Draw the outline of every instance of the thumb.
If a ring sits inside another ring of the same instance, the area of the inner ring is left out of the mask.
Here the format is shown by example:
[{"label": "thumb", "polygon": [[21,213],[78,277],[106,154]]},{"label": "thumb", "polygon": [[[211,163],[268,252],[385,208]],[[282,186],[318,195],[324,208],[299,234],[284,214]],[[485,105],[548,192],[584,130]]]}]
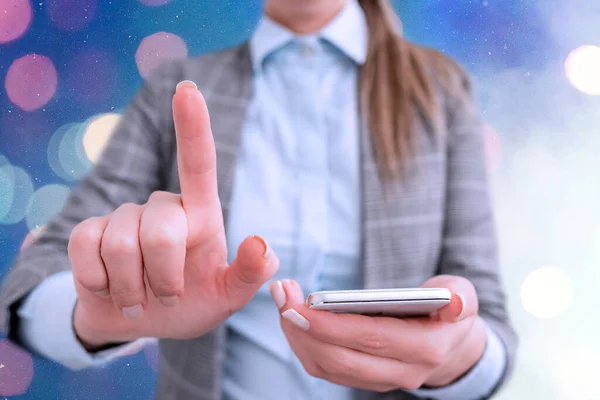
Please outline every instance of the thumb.
[{"label": "thumb", "polygon": [[272,277],[277,270],[279,265],[279,261],[273,250],[263,238],[257,235],[246,238],[239,246],[237,256],[228,268],[225,274],[225,283],[228,295],[233,303],[238,304],[240,308],[247,303],[264,283]]},{"label": "thumb", "polygon": [[437,317],[441,320],[447,322],[455,322],[477,315],[478,311],[478,299],[476,291],[472,283],[464,277],[448,275],[438,275],[428,280],[422,287],[427,288],[446,288],[450,290],[452,294],[451,302],[446,306],[437,312]]}]

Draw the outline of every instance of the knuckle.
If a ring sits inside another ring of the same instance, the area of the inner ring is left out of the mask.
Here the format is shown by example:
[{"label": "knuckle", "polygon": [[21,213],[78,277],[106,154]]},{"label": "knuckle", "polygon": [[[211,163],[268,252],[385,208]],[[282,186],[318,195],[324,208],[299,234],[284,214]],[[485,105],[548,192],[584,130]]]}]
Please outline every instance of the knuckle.
[{"label": "knuckle", "polygon": [[403,377],[399,379],[395,386],[407,390],[417,390],[422,387],[425,382],[426,378],[425,378],[424,374],[416,373],[411,374]]},{"label": "knuckle", "polygon": [[88,219],[78,224],[71,232],[69,243],[69,251],[76,251],[94,244],[98,246],[100,245],[104,231],[99,223],[98,219]]},{"label": "knuckle", "polygon": [[351,362],[347,357],[341,356],[337,362],[333,361],[334,367],[334,371],[337,375],[346,376],[355,376],[356,370],[355,363]]},{"label": "knuckle", "polygon": [[172,193],[171,193],[164,191],[153,191],[149,197],[148,202],[151,202],[162,201],[168,198],[171,198],[175,196],[177,196]]},{"label": "knuckle", "polygon": [[325,372],[329,375],[337,376],[350,377],[355,376],[356,372],[355,364],[346,356],[344,354],[340,354],[336,357],[327,357],[321,362],[321,366]]},{"label": "knuckle", "polygon": [[385,335],[383,329],[376,324],[370,331],[363,339],[362,345],[367,353],[374,354],[378,354],[385,350],[385,342],[384,337]]},{"label": "knuckle", "polygon": [[142,231],[140,238],[144,246],[147,246],[154,250],[170,250],[175,248],[182,243],[185,243],[185,236],[175,228],[167,224],[158,225]]},{"label": "knuckle", "polygon": [[389,392],[398,388],[400,386],[396,385],[387,385],[383,384],[385,385],[378,385],[373,388],[373,391],[380,393],[384,393]]},{"label": "knuckle", "polygon": [[133,211],[137,211],[141,206],[130,202],[126,203],[123,203],[118,209],[122,211],[126,211],[129,212]]},{"label": "knuckle", "polygon": [[162,191],[155,191],[150,194],[148,201],[151,202],[155,201],[159,199],[163,196],[164,196],[164,192]]},{"label": "knuckle", "polygon": [[101,254],[103,257],[124,256],[136,254],[139,250],[139,241],[137,235],[131,234],[118,234],[120,235],[106,236],[102,239]]},{"label": "knuckle", "polygon": [[315,378],[324,379],[327,375],[325,370],[320,364],[313,362],[312,363],[308,363],[304,365],[305,369],[309,375]]},{"label": "knuckle", "polygon": [[422,351],[423,362],[431,367],[435,367],[440,366],[444,362],[446,354],[444,350],[439,346],[433,345],[429,345]]},{"label": "knuckle", "polygon": [[404,389],[414,391],[412,390],[417,390],[421,387],[423,383],[416,379],[415,379],[412,378],[407,380],[405,386],[404,384]]},{"label": "knuckle", "polygon": [[425,343],[420,352],[421,356],[423,362],[429,366],[434,367],[440,366],[446,359],[448,351],[447,349],[448,347],[446,341],[436,336],[438,335],[430,335],[426,338]]},{"label": "knuckle", "polygon": [[95,292],[100,291],[107,288],[108,284],[108,281],[103,271],[97,272],[93,271],[90,269],[86,269],[75,274],[75,278],[82,286],[88,290]]}]

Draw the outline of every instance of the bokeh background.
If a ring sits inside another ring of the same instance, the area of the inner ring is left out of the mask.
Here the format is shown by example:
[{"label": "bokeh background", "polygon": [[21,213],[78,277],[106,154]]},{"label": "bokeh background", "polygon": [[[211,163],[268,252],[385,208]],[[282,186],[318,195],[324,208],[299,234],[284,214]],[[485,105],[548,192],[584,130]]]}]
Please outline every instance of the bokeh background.
[{"label": "bokeh background", "polygon": [[[501,259],[511,314],[521,337],[520,355],[513,380],[497,399],[600,399],[600,386],[597,381],[600,352],[600,315],[598,308],[600,285],[600,47],[600,2],[585,0],[482,0],[398,0],[393,3],[403,21],[405,35],[413,41],[438,48],[461,62],[473,74],[482,113],[488,125],[485,133],[501,248]],[[261,0],[0,0],[0,278],[6,274],[14,257],[61,208],[72,187],[91,169],[121,112],[149,72],[163,60],[197,55],[240,43],[249,37],[262,12]],[[0,395],[12,399],[151,399],[157,366],[157,348],[152,344],[103,368],[74,373],[17,349],[0,337]]]}]

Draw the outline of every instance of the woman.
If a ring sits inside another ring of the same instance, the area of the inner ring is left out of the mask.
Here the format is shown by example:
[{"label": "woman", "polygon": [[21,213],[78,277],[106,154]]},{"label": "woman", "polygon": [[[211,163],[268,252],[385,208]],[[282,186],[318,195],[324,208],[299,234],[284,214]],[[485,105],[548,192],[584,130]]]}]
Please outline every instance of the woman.
[{"label": "woman", "polygon": [[[490,396],[506,378],[515,353],[515,336],[508,322],[497,268],[494,232],[482,150],[481,126],[471,105],[468,80],[460,68],[441,54],[411,44],[400,37],[392,9],[386,0],[267,0],[265,16],[248,44],[161,69],[146,83],[129,108],[96,169],[75,190],[67,206],[32,247],[21,256],[4,286],[2,304],[9,313],[7,332],[16,341],[73,369],[95,365],[124,353],[142,337],[160,337],[161,366],[157,399],[307,399],[394,398],[478,399]],[[451,304],[430,318],[408,320],[317,312],[304,306],[304,291],[414,286],[448,287],[453,293]]]}]

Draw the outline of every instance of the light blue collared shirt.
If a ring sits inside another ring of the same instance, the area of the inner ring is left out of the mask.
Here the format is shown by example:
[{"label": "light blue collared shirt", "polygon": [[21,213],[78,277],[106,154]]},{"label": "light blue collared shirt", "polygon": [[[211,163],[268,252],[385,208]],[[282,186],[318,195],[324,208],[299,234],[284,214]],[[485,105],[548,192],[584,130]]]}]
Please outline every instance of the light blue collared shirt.
[{"label": "light blue collared shirt", "polygon": [[[357,110],[357,70],[366,58],[367,40],[365,16],[356,2],[352,0],[336,18],[318,34],[299,37],[267,18],[263,18],[250,42],[254,73],[253,92],[243,131],[242,146],[235,177],[227,229],[228,248],[235,249],[250,232],[255,232],[268,239],[280,259],[280,267],[275,279],[295,278],[306,292],[360,288],[362,284],[360,261],[361,201],[359,167],[359,122]],[[250,303],[228,321],[229,332],[224,391],[225,400],[318,399],[350,399],[353,390],[310,377],[293,353],[280,327],[279,314],[265,285]]]},{"label": "light blue collared shirt", "polygon": [[[362,284],[360,263],[361,199],[359,168],[359,123],[357,97],[358,69],[365,59],[367,50],[367,28],[364,14],[356,0],[349,0],[342,12],[318,34],[299,37],[265,17],[260,23],[250,43],[254,75],[252,96],[243,131],[241,150],[236,172],[227,231],[228,253],[234,255],[239,244],[248,234],[257,233],[267,238],[279,257],[282,264],[275,278],[295,278],[307,293],[314,291],[359,288]],[[313,399],[350,400],[354,390],[311,377],[304,370],[281,331],[278,312],[265,285],[250,303],[227,321],[229,339],[224,374],[223,396],[228,400]],[[19,311],[24,342],[33,350],[68,367],[77,368],[103,364],[143,343],[139,341],[93,355],[86,352],[77,340],[72,327],[72,314],[76,298],[71,272],[51,276],[34,290]],[[414,391],[415,395],[440,400],[473,400],[485,397],[497,384],[505,368],[505,350],[495,333],[488,328],[487,345],[483,358],[464,378],[446,388]],[[48,335],[49,325],[54,334]]]}]

